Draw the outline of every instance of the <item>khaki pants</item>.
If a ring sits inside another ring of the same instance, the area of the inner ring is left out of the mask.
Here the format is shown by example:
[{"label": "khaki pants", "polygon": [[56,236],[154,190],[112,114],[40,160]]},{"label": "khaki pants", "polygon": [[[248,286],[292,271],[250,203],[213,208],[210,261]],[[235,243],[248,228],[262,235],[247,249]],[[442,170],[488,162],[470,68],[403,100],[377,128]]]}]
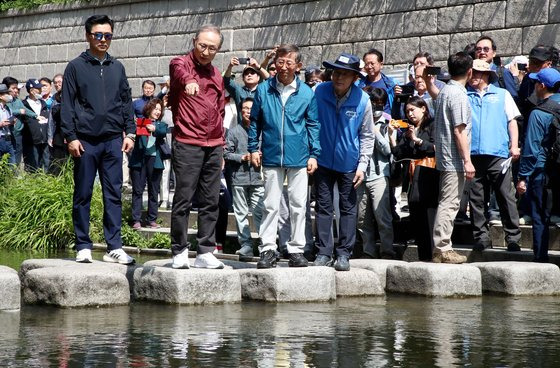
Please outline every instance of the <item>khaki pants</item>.
[{"label": "khaki pants", "polygon": [[434,246],[434,253],[441,253],[447,251],[452,250],[451,237],[453,230],[454,221],[459,209],[459,206],[465,182],[464,172],[460,172],[440,171],[440,184],[439,203],[435,217],[433,234]]}]

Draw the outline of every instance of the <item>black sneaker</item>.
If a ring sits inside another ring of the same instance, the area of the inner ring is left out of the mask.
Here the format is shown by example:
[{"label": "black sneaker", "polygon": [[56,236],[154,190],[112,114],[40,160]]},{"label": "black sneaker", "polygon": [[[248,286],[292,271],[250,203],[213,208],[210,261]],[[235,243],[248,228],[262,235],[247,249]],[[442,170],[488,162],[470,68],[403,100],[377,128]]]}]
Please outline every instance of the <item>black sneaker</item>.
[{"label": "black sneaker", "polygon": [[334,264],[334,266],[335,270],[340,271],[348,271],[350,270],[350,266],[348,257],[343,256],[339,256]]},{"label": "black sneaker", "polygon": [[313,266],[322,266],[331,267],[333,264],[333,260],[331,257],[324,255],[317,255],[317,256],[313,264]]},{"label": "black sneaker", "polygon": [[267,250],[269,251],[265,251],[260,254],[260,259],[257,263],[257,268],[259,269],[263,269],[276,267],[277,260],[276,256],[276,252],[273,250]]},{"label": "black sneaker", "polygon": [[304,257],[303,253],[291,253],[289,256],[289,267],[307,267],[308,265],[308,260]]},{"label": "black sneaker", "polygon": [[517,252],[522,250],[521,249],[519,245],[517,243],[513,242],[507,245],[507,251],[513,252]]},{"label": "black sneaker", "polygon": [[481,243],[477,243],[473,245],[473,251],[484,251],[484,250],[492,248],[492,245],[490,244]]}]

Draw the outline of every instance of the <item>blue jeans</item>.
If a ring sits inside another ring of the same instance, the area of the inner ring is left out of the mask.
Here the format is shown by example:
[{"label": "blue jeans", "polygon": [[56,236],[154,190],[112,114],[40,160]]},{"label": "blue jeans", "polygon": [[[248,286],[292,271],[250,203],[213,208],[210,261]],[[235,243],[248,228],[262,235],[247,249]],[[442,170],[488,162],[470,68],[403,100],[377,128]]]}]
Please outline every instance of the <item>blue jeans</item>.
[{"label": "blue jeans", "polygon": [[533,234],[533,243],[534,261],[544,263],[548,262],[549,231],[548,222],[550,214],[547,208],[547,192],[546,187],[547,177],[543,168],[536,168],[528,181],[527,195],[530,207],[531,215],[533,222],[532,228]]},{"label": "blue jeans", "polygon": [[8,163],[13,164],[15,165],[16,163],[15,151],[14,146],[11,140],[9,139],[5,139],[4,136],[0,137],[0,159],[4,154],[8,154]]}]

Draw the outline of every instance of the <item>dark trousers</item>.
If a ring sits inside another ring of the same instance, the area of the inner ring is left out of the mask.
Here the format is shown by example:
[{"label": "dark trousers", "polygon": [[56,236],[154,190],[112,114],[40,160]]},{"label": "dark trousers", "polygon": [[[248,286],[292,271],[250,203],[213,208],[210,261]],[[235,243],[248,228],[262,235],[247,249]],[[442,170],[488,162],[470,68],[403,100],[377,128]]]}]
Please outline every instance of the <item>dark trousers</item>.
[{"label": "dark trousers", "polygon": [[188,232],[188,220],[194,194],[198,191],[198,229],[197,238],[199,254],[211,252],[215,249],[215,234],[218,215],[218,205],[220,189],[220,181],[223,150],[222,146],[214,147],[202,147],[186,144],[173,140],[172,147],[172,163],[176,178],[171,221],[171,234],[172,254],[177,255],[190,245],[187,238]]},{"label": "dark trousers", "polygon": [[521,231],[519,227],[519,215],[517,210],[514,190],[512,184],[511,169],[508,169],[503,175],[501,165],[506,159],[488,155],[472,155],[471,159],[476,171],[475,178],[471,181],[469,194],[470,200],[471,221],[473,229],[473,235],[475,242],[485,245],[491,245],[491,240],[489,234],[489,224],[486,215],[486,199],[491,186],[495,194],[505,235],[506,243],[519,243],[521,236]]},{"label": "dark trousers", "polygon": [[25,167],[26,171],[33,172],[39,170],[47,171],[49,166],[49,147],[47,143],[40,144],[26,143],[24,141],[23,150],[23,154]]},{"label": "dark trousers", "polygon": [[8,137],[0,136],[0,159],[4,154],[8,154],[8,163],[15,165],[16,163],[16,159],[14,146],[12,141],[8,135]]},{"label": "dark trousers", "polygon": [[320,166],[314,174],[316,197],[316,222],[318,237],[318,254],[332,257],[334,248],[334,241],[332,232],[333,216],[333,194],[334,184],[338,183],[339,197],[340,217],[338,233],[338,245],[336,248],[336,257],[343,256],[349,257],[352,253],[356,237],[357,213],[357,200],[356,191],[352,183],[355,173],[342,173],[324,168]]},{"label": "dark trousers", "polygon": [[50,150],[50,156],[49,173],[53,175],[59,175],[61,171],[62,166],[64,166],[68,159],[69,155],[67,146],[58,146],[54,145]]},{"label": "dark trousers", "polygon": [[76,238],[76,250],[81,250],[87,248],[92,249],[92,242],[89,236],[90,206],[96,174],[98,172],[102,188],[104,209],[103,218],[103,229],[108,251],[121,248],[122,244],[121,233],[122,211],[121,198],[122,176],[122,138],[115,139],[103,142],[91,142],[80,140],[84,150],[79,158],[74,158],[74,180],[75,186],[73,200],[73,221]]},{"label": "dark trousers", "polygon": [[433,256],[432,251],[432,246],[433,240],[432,236],[433,232],[433,222],[435,215],[436,209],[428,206],[422,203],[409,203],[410,223],[413,231],[415,242],[417,246],[418,258],[421,261],[430,262]]},{"label": "dark trousers", "polygon": [[530,207],[533,223],[532,227],[533,237],[533,243],[534,261],[548,263],[549,230],[548,223],[550,215],[547,205],[547,193],[546,186],[547,178],[543,168],[536,168],[528,180],[527,197]]},{"label": "dark trousers", "polygon": [[18,165],[22,162],[23,152],[23,138],[21,132],[14,134],[15,142],[14,140],[15,155],[16,165]]},{"label": "dark trousers", "polygon": [[132,220],[135,222],[139,222],[141,218],[142,203],[144,187],[148,184],[148,204],[147,223],[156,221],[158,214],[158,208],[159,204],[158,199],[163,169],[155,169],[154,167],[156,156],[144,156],[144,161],[141,167],[137,168],[130,168],[130,175],[132,182]]}]

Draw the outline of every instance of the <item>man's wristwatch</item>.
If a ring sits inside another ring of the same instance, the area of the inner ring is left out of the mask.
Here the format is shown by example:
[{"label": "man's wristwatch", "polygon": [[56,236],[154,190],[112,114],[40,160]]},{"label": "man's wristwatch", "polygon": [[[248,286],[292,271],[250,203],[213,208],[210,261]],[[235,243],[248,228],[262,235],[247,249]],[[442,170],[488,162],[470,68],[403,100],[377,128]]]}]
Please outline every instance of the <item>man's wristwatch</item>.
[{"label": "man's wristwatch", "polygon": [[130,139],[134,142],[135,142],[136,134],[132,133],[128,133],[130,134],[127,134],[125,138],[129,138]]}]

